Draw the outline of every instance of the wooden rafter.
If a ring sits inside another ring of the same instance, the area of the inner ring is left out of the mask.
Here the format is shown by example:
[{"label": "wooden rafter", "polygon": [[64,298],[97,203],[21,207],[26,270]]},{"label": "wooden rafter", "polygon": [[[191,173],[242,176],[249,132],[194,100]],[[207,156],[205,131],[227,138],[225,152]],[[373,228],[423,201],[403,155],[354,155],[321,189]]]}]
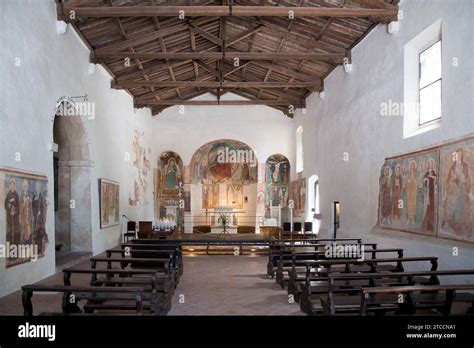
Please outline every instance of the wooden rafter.
[{"label": "wooden rafter", "polygon": [[101,63],[113,77],[112,87],[123,89],[133,96],[135,105],[149,107],[154,115],[173,105],[197,104],[189,99],[208,93],[217,99],[198,103],[225,105],[230,102],[220,100],[225,93],[232,93],[248,99],[235,104],[265,105],[279,110],[291,117],[289,106],[302,107],[307,96],[312,92],[322,90],[324,78],[338,65],[351,58],[351,49],[367,35],[378,23],[397,20],[398,0],[287,0],[283,1],[249,0],[197,0],[193,1],[131,0],[56,0],[58,7],[58,18],[70,22],[91,50],[91,62]]}]

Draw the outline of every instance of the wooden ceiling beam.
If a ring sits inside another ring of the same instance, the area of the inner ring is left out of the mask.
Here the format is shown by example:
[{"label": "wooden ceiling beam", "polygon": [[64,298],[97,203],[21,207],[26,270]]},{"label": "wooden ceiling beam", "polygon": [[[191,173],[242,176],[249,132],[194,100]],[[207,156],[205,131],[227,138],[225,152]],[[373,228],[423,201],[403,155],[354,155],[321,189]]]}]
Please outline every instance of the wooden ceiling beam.
[{"label": "wooden ceiling beam", "polygon": [[220,47],[223,46],[223,40],[212,34],[190,23],[189,25],[191,30],[196,34],[197,34],[205,38],[216,45]]},{"label": "wooden ceiling beam", "polygon": [[204,59],[217,60],[233,60],[237,58],[240,60],[296,60],[321,61],[333,61],[341,63],[343,59],[347,57],[346,53],[329,53],[275,52],[242,52],[238,51],[228,52],[152,52],[98,52],[96,51],[91,54],[91,62],[96,63],[101,62],[107,59],[139,59],[178,60],[200,60]]},{"label": "wooden ceiling beam", "polygon": [[194,105],[198,106],[215,105],[235,105],[239,106],[246,105],[255,105],[278,106],[292,106],[295,108],[304,108],[306,103],[302,100],[300,104],[296,104],[290,101],[280,100],[252,99],[254,100],[192,100],[170,99],[163,99],[161,100],[153,100],[142,104],[138,103],[134,105],[137,108],[152,106],[180,105]]},{"label": "wooden ceiling beam", "polygon": [[232,46],[232,45],[241,41],[248,37],[253,35],[260,31],[261,27],[261,25],[258,25],[257,27],[249,29],[236,36],[233,38],[232,38],[225,43],[225,46],[226,48]]},{"label": "wooden ceiling beam", "polygon": [[288,17],[292,15],[295,17],[326,17],[355,18],[360,17],[377,19],[384,22],[397,21],[398,10],[394,8],[343,8],[321,7],[258,6],[147,6],[124,6],[112,7],[108,6],[86,7],[71,6],[64,4],[60,14],[61,20],[72,21],[85,17],[174,17],[179,18],[179,16],[190,17],[258,17]]},{"label": "wooden ceiling beam", "polygon": [[243,81],[223,81],[222,83],[218,81],[211,81],[207,82],[201,81],[143,81],[119,80],[121,81],[114,80],[111,84],[111,88],[118,89],[125,89],[139,87],[149,87],[164,88],[168,87],[181,88],[191,87],[189,88],[321,88],[321,80],[311,82],[269,82],[261,81],[263,82]]}]

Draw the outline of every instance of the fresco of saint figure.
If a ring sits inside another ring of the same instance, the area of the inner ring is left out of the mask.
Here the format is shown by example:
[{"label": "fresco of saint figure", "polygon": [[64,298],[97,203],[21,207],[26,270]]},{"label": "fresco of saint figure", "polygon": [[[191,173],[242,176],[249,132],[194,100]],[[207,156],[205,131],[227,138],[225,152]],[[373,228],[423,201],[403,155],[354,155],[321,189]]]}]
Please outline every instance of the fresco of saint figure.
[{"label": "fresco of saint figure", "polygon": [[32,201],[31,196],[29,190],[29,182],[27,179],[23,179],[22,184],[22,190],[20,198],[20,214],[21,236],[21,243],[27,244],[31,237],[32,231],[32,220],[33,216],[32,211]]},{"label": "fresco of saint figure", "polygon": [[382,183],[381,194],[381,218],[382,216],[381,223],[384,224],[390,224],[390,218],[392,211],[391,183],[391,169],[388,165],[384,169],[384,174]]},{"label": "fresco of saint figure", "polygon": [[169,189],[177,189],[178,187],[178,178],[180,174],[179,172],[179,168],[176,163],[176,161],[174,158],[170,158],[167,165],[165,167],[165,180],[166,188]]},{"label": "fresco of saint figure", "polygon": [[407,204],[408,224],[414,225],[416,216],[417,200],[417,170],[415,161],[411,161],[409,167],[409,176],[406,187],[407,193]]},{"label": "fresco of saint figure", "polygon": [[226,145],[222,144],[218,144],[220,145],[213,147],[209,153],[208,160],[208,165],[212,174],[216,180],[221,180],[231,178],[235,170],[232,170],[237,168],[238,164],[233,168],[234,164],[226,160],[222,154],[226,154]]},{"label": "fresco of saint figure", "polygon": [[48,242],[48,237],[46,231],[47,203],[45,195],[43,194],[43,190],[41,181],[35,181],[35,191],[33,195],[32,201],[33,223],[33,233],[31,243],[38,245],[38,252],[43,255]]},{"label": "fresco of saint figure", "polygon": [[16,183],[15,179],[9,179],[9,190],[6,197],[4,204],[7,215],[7,241],[14,244],[19,244],[21,235],[20,224],[20,199],[18,194],[16,190]]},{"label": "fresco of saint figure", "polygon": [[395,174],[392,183],[392,219],[396,221],[399,221],[401,217],[400,201],[401,197],[402,185],[401,164],[397,164],[395,167]]},{"label": "fresco of saint figure", "polygon": [[433,231],[435,227],[435,197],[437,190],[437,175],[435,171],[435,163],[434,159],[429,159],[427,163],[428,167],[427,171],[423,177],[424,201],[424,207],[422,229],[429,231]]},{"label": "fresco of saint figure", "polygon": [[471,174],[468,166],[464,159],[464,152],[462,148],[456,150],[454,160],[449,170],[446,182],[446,194],[444,204],[444,217],[443,226],[448,225],[457,235],[467,235],[472,232],[471,228],[472,224],[471,219],[471,205],[470,201],[471,185]]}]

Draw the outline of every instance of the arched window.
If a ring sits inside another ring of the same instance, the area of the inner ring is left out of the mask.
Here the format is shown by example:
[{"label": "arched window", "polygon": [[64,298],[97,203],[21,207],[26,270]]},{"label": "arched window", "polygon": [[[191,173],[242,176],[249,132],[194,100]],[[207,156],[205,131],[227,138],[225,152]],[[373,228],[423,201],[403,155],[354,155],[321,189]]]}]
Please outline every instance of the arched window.
[{"label": "arched window", "polygon": [[304,156],[303,155],[303,128],[304,127],[300,126],[297,128],[296,135],[296,172],[298,173],[302,172],[304,168],[303,161]]}]

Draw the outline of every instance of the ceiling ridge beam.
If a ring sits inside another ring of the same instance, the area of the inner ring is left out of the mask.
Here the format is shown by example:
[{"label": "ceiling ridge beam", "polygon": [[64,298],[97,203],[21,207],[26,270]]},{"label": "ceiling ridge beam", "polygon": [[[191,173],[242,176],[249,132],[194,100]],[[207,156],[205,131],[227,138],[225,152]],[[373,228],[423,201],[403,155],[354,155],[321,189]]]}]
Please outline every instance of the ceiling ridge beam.
[{"label": "ceiling ridge beam", "polygon": [[181,105],[199,105],[203,106],[208,105],[266,105],[268,106],[273,105],[288,106],[292,105],[296,108],[301,108],[305,106],[304,100],[300,104],[296,104],[291,101],[286,100],[272,100],[264,99],[242,100],[192,100],[170,99],[162,99],[160,100],[155,100],[144,103],[137,103],[134,105],[138,108],[152,106]]},{"label": "ceiling ridge beam", "polygon": [[[155,87],[159,88],[172,87],[182,87],[205,88],[217,88],[220,86],[221,82],[215,81],[188,80],[184,81],[155,81],[151,80],[147,81],[125,80],[113,80],[111,84],[111,88],[118,89],[123,89],[139,87]],[[307,81],[303,82],[282,82],[248,81],[223,81],[222,84],[222,88],[316,88],[321,86],[321,80],[310,82]]]},{"label": "ceiling ridge beam", "polygon": [[[352,18],[356,17],[369,18],[384,22],[397,21],[398,8],[342,8],[306,6],[302,7],[276,6],[233,6],[231,11],[231,6],[137,6],[119,6],[113,8],[109,6],[87,7],[69,6],[65,3],[60,14],[61,20],[70,21],[74,21],[82,17],[174,17],[179,18],[179,16],[192,17],[200,17],[204,16],[217,17],[228,17],[232,16],[239,17],[287,17],[291,14],[295,17],[329,17]],[[72,20],[69,14],[74,13]]]},{"label": "ceiling ridge beam", "polygon": [[323,61],[338,61],[342,63],[342,60],[347,57],[347,53],[322,53],[318,52],[314,53],[300,52],[245,52],[237,51],[215,52],[132,52],[98,52],[96,51],[91,54],[91,62],[97,63],[109,58],[122,59],[128,58],[133,59],[143,59],[174,60],[200,60],[204,59],[219,60],[233,60],[237,58],[240,60],[300,60]]}]

